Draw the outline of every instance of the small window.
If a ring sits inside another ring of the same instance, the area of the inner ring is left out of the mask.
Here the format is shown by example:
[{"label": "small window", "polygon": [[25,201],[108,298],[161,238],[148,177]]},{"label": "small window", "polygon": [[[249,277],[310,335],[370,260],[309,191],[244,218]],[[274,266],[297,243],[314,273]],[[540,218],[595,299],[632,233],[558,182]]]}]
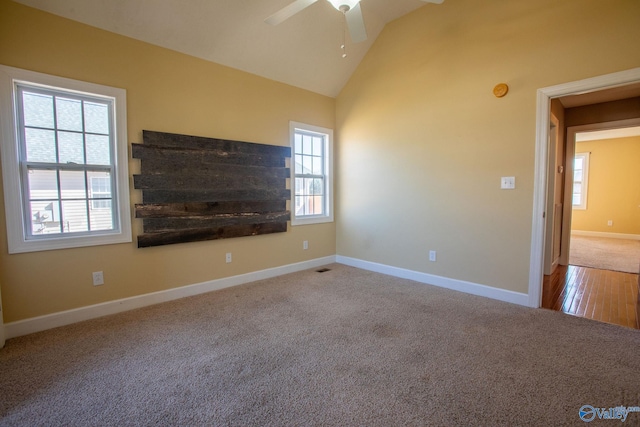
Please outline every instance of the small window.
[{"label": "small window", "polygon": [[574,160],[574,168],[573,191],[573,200],[572,204],[574,209],[585,210],[587,209],[588,180],[589,164],[589,153],[576,153]]},{"label": "small window", "polygon": [[8,67],[0,66],[1,119],[3,124],[2,160],[10,253],[14,253],[124,242],[131,242],[128,185],[125,98],[124,90],[65,79]]},{"label": "small window", "polygon": [[292,225],[313,224],[333,221],[332,178],[332,130],[299,123],[291,122],[292,149],[293,153],[292,164],[293,175],[292,186]]}]

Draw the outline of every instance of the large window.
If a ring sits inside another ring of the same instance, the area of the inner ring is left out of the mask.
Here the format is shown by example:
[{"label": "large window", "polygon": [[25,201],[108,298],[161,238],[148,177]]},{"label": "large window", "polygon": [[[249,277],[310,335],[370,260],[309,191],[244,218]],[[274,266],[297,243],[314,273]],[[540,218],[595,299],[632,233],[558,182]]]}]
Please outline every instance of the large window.
[{"label": "large window", "polygon": [[293,175],[292,186],[293,193],[292,205],[292,225],[312,224],[333,221],[332,182],[332,130],[299,123],[291,122],[292,148],[293,153],[292,164]]},{"label": "large window", "polygon": [[574,168],[573,191],[573,208],[583,210],[587,208],[588,177],[589,167],[589,153],[576,153],[574,160]]},{"label": "large window", "polygon": [[70,80],[3,66],[1,72],[1,118],[3,127],[2,160],[10,253],[124,242],[131,241],[127,171],[126,117],[125,112],[126,102],[124,90]]}]

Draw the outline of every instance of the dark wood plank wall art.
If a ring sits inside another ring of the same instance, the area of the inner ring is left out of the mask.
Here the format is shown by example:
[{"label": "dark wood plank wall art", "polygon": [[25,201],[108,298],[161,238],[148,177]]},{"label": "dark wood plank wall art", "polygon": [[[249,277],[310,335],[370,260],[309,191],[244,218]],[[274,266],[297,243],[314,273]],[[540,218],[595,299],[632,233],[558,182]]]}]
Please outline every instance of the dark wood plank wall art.
[{"label": "dark wood plank wall art", "polygon": [[144,247],[282,232],[286,232],[290,213],[286,208],[286,203],[290,198],[290,190],[286,188],[286,180],[291,176],[284,159],[291,157],[291,147],[286,147],[148,131],[143,131],[143,144],[132,144],[132,157],[141,160],[141,173],[134,176],[134,188],[142,190],[143,203],[135,205],[136,217],[143,220],[143,234],[138,236],[138,247]]}]

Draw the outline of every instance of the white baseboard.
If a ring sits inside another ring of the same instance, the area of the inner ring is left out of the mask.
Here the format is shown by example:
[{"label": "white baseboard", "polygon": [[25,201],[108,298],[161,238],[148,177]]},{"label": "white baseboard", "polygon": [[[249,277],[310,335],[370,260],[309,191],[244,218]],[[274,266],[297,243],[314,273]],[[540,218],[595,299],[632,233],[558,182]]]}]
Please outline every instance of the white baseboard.
[{"label": "white baseboard", "polygon": [[169,301],[269,278],[304,270],[318,267],[336,262],[335,255],[263,270],[235,276],[213,280],[157,292],[117,300],[17,321],[4,324],[5,337],[8,339],[78,322]]},{"label": "white baseboard", "polygon": [[338,255],[336,258],[336,262],[354,267],[410,280],[475,295],[525,306],[529,306],[529,296],[526,294],[492,287],[480,284],[428,274],[420,272],[357,259]]},{"label": "white baseboard", "polygon": [[619,233],[601,232],[589,231],[575,230],[571,230],[572,235],[592,237],[601,237],[621,239],[632,240],[640,240],[640,234],[627,234]]}]

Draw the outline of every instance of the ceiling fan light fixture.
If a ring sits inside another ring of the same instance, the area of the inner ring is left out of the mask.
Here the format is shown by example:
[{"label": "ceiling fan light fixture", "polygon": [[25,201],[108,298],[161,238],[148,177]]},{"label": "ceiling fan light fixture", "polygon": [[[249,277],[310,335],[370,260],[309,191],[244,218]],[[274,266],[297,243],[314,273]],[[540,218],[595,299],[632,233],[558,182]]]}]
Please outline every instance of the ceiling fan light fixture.
[{"label": "ceiling fan light fixture", "polygon": [[359,0],[327,0],[338,10],[344,12],[346,12],[350,10],[354,7],[359,3]]}]

